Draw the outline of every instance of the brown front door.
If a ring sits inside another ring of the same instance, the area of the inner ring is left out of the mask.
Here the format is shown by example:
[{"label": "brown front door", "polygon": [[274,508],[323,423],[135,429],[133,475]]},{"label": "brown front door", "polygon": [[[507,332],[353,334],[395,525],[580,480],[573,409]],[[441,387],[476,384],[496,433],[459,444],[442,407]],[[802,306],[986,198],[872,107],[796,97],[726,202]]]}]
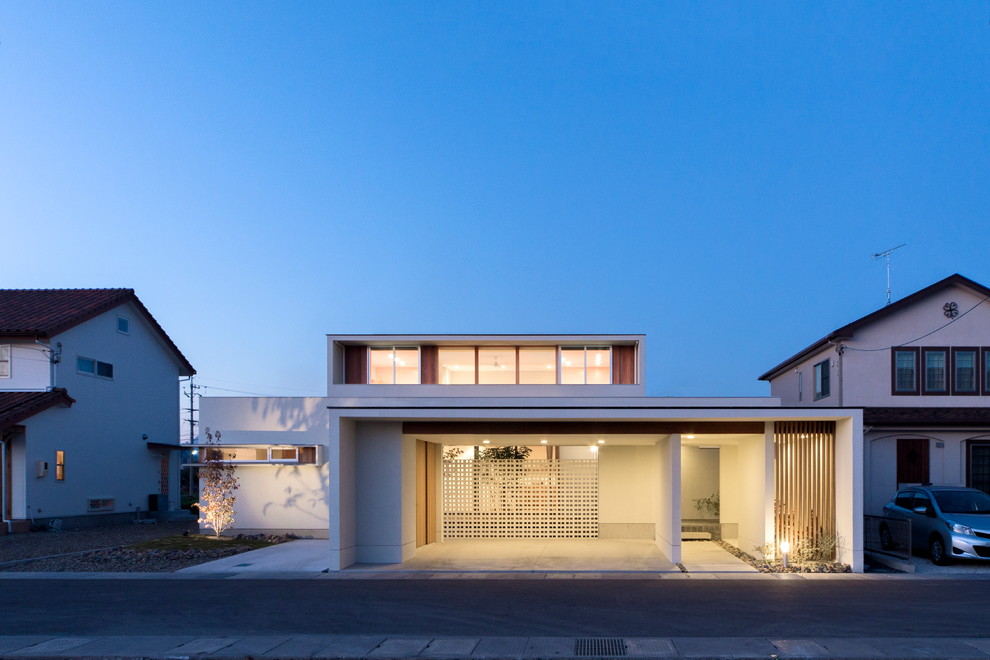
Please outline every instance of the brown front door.
[{"label": "brown front door", "polygon": [[438,445],[417,439],[416,444],[416,530],[416,548],[436,541],[436,512],[437,508],[436,491],[436,466]]},{"label": "brown front door", "polygon": [[902,438],[897,440],[897,483],[899,488],[902,484],[918,484],[929,483],[929,449],[930,441],[926,438]]}]

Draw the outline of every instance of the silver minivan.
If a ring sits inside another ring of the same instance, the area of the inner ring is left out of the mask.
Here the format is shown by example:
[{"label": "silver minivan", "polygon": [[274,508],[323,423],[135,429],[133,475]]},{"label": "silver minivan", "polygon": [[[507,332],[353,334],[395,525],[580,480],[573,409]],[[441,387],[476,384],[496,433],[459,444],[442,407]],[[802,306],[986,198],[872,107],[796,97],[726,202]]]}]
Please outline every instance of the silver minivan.
[{"label": "silver minivan", "polygon": [[[904,488],[898,491],[884,509],[885,516],[910,519],[911,523],[912,547],[928,550],[933,563],[943,565],[957,558],[990,559],[990,496],[978,489],[943,486],[919,486]],[[882,545],[891,543],[889,530],[882,526],[880,532]]]}]

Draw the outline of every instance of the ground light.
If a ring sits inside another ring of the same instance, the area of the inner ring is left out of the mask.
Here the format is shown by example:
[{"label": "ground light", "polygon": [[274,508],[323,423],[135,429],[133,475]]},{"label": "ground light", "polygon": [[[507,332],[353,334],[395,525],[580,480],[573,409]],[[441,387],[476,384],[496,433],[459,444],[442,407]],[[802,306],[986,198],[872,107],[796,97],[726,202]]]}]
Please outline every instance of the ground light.
[{"label": "ground light", "polygon": [[788,554],[791,548],[790,543],[786,541],[780,542],[780,548],[782,555],[783,568],[788,568]]}]

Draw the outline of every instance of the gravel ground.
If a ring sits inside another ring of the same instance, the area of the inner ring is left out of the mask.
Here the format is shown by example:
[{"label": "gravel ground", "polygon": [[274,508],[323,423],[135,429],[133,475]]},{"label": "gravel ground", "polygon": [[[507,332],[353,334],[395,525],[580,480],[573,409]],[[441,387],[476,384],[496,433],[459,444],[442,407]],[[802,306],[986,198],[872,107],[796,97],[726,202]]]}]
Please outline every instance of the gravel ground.
[{"label": "gravel ground", "polygon": [[[55,532],[32,532],[0,536],[0,571],[33,572],[172,572],[181,568],[228,556],[252,549],[248,546],[200,551],[129,550],[126,546],[186,532],[196,533],[199,529],[195,522],[171,522],[154,524],[130,524],[88,528]],[[40,559],[25,562],[17,561],[36,557]],[[51,557],[68,553],[77,553],[66,556]]]}]

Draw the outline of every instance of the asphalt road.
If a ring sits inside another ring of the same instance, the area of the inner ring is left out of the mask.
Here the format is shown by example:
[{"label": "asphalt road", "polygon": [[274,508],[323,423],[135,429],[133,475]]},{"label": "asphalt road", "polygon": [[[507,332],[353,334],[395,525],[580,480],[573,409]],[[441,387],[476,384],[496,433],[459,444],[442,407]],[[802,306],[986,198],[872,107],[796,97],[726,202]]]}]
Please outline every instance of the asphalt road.
[{"label": "asphalt road", "polygon": [[966,637],[990,635],[986,623],[990,618],[989,580],[899,580],[895,578],[842,580],[461,580],[99,580],[0,580],[0,634],[121,635],[186,634],[206,635],[343,634],[523,636],[778,637]]}]

